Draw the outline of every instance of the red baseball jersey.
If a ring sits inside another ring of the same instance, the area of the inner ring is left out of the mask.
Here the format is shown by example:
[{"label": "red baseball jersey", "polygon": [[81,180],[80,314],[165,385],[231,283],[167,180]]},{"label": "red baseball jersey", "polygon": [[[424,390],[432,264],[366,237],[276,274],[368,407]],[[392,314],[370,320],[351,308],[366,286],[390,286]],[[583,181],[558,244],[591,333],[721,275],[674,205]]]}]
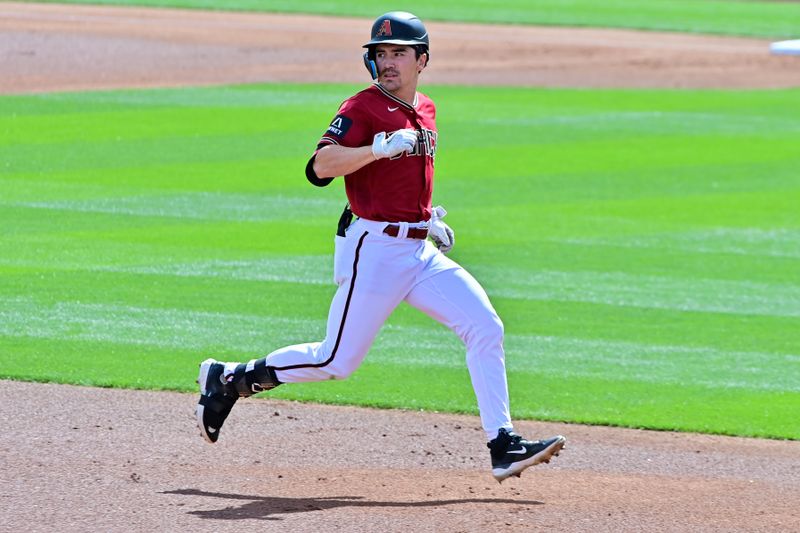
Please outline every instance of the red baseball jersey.
[{"label": "red baseball jersey", "polygon": [[381,132],[391,133],[400,129],[411,128],[417,130],[417,142],[413,151],[393,157],[374,161],[345,177],[346,193],[352,210],[357,216],[372,220],[392,222],[417,222],[430,219],[431,213],[431,202],[437,134],[435,123],[435,107],[431,99],[420,93],[416,93],[413,106],[394,96],[376,83],[343,102],[332,122],[319,142],[318,149],[328,144],[336,144],[348,147],[359,147],[372,144],[374,135]]}]

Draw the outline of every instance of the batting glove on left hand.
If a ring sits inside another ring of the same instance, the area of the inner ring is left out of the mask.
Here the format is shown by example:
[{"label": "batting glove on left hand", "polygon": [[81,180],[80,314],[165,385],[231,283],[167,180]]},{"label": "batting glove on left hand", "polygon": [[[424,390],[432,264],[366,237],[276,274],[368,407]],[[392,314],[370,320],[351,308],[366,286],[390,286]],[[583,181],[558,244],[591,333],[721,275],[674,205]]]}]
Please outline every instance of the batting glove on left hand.
[{"label": "batting glove on left hand", "polygon": [[447,213],[445,209],[441,206],[437,206],[432,209],[432,213],[429,230],[429,236],[437,247],[442,253],[448,253],[453,247],[455,243],[454,231],[445,223],[441,220]]}]

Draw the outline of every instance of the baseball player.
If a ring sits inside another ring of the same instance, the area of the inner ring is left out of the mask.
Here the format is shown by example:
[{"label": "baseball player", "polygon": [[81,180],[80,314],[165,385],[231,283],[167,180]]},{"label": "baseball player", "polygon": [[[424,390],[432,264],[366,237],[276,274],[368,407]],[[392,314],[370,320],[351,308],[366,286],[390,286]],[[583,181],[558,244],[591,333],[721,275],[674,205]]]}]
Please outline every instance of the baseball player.
[{"label": "baseball player", "polygon": [[420,74],[430,61],[429,36],[421,20],[407,12],[389,12],[375,20],[363,60],[375,83],[344,101],[322,137],[306,168],[307,179],[316,186],[326,186],[337,176],[344,176],[348,205],[343,212],[335,239],[334,279],[338,287],[329,310],[326,337],[322,341],[285,347],[246,363],[223,363],[210,358],[201,363],[198,379],[201,396],[195,413],[204,439],[216,443],[221,428],[236,400],[283,384],[346,378],[361,364],[381,326],[403,300],[450,328],[466,344],[466,360],[490,451],[493,476],[500,482],[558,454],[565,442],[563,435],[531,442],[514,433],[510,417],[503,345],[503,325],[483,289],[467,271],[445,255],[455,245],[454,231],[442,220],[447,211],[431,204],[437,137],[434,102],[416,90]]}]

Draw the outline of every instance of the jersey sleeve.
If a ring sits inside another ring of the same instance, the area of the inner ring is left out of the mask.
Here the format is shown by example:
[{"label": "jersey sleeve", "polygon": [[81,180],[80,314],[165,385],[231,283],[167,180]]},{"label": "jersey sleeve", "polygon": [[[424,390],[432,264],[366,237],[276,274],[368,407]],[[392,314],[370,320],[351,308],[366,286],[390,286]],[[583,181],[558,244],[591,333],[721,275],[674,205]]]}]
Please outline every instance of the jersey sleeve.
[{"label": "jersey sleeve", "polygon": [[349,147],[358,147],[371,144],[373,136],[371,129],[371,123],[370,116],[366,111],[363,104],[356,99],[352,98],[343,102],[338,111],[318,143],[317,150],[329,144],[334,144]]}]

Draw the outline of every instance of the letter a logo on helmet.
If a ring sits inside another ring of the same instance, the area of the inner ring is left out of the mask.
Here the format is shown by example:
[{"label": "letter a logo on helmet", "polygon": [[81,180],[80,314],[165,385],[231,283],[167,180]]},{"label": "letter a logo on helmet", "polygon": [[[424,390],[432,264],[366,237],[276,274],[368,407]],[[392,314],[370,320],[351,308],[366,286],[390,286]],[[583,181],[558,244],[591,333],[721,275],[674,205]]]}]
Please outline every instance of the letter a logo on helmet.
[{"label": "letter a logo on helmet", "polygon": [[387,13],[376,19],[372,27],[371,40],[362,46],[368,48],[383,44],[395,44],[411,46],[424,45],[426,52],[429,46],[428,32],[419,18],[412,14],[407,12],[396,11]]},{"label": "letter a logo on helmet", "polygon": [[379,28],[377,32],[374,36],[375,38],[383,36],[392,36],[391,21],[386,19]]}]

